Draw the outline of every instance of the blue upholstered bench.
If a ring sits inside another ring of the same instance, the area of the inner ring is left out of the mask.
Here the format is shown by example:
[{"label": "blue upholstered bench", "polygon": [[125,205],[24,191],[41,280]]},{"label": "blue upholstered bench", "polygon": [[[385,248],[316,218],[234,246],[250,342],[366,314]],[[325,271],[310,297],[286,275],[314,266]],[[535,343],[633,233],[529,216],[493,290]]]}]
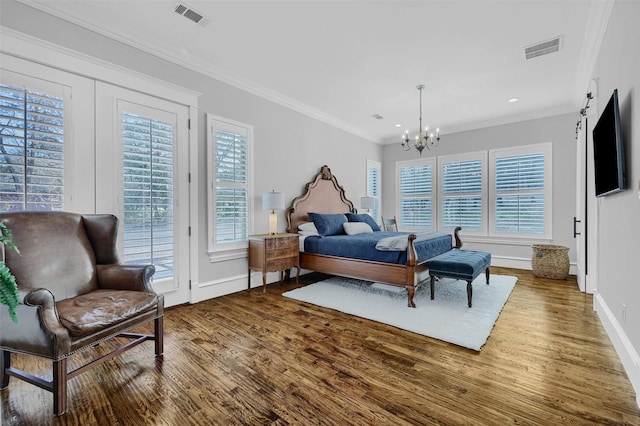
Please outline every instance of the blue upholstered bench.
[{"label": "blue upholstered bench", "polygon": [[431,279],[430,283],[431,299],[434,300],[434,284],[437,277],[446,277],[467,280],[467,286],[468,306],[472,307],[472,282],[481,272],[485,271],[486,275],[486,283],[489,284],[491,256],[491,253],[467,250],[453,249],[427,261],[427,265]]}]

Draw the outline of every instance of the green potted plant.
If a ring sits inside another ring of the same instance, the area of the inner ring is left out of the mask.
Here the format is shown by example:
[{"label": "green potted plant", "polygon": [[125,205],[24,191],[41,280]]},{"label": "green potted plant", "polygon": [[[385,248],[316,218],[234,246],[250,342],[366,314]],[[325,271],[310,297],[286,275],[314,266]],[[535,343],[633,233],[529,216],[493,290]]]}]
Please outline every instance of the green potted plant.
[{"label": "green potted plant", "polygon": [[13,235],[7,226],[2,222],[0,222],[0,244],[2,252],[2,258],[0,261],[0,304],[8,305],[9,315],[15,323],[18,323],[16,309],[19,303],[19,294],[15,278],[11,273],[8,267],[5,263],[5,246],[10,249],[12,249],[19,253],[18,248],[12,243]]}]

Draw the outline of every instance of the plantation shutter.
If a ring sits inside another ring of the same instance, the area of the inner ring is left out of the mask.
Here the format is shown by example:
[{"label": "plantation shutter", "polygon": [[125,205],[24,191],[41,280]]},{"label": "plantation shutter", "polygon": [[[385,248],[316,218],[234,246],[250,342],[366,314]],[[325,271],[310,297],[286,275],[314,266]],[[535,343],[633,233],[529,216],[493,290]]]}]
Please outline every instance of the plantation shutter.
[{"label": "plantation shutter", "polygon": [[460,226],[466,231],[481,231],[483,227],[482,220],[482,160],[477,160],[454,162],[444,164],[442,170],[442,207],[443,229],[451,229]]},{"label": "plantation shutter", "polygon": [[65,100],[64,87],[53,83],[43,82],[42,87],[18,87],[2,83],[0,85],[0,211],[19,210],[64,210],[64,112]]},{"label": "plantation shutter", "polygon": [[495,210],[496,232],[541,234],[545,234],[545,193],[545,157],[542,152],[533,154],[496,158],[495,163]]},{"label": "plantation shutter", "polygon": [[371,212],[371,215],[378,223],[381,216],[381,196],[381,170],[379,162],[368,161],[367,186],[367,196],[374,198],[374,207]]},{"label": "plantation shutter", "polygon": [[248,142],[248,132],[244,129],[225,128],[218,126],[215,133],[215,168],[216,172],[215,183],[215,244],[246,241],[248,234],[249,212],[248,185],[249,181]]},{"label": "plantation shutter", "polygon": [[432,193],[433,181],[433,167],[427,163],[422,165],[408,166],[400,166],[399,177],[400,209],[399,221],[401,229],[415,230],[431,230],[433,227],[433,216],[432,211],[433,197]]},{"label": "plantation shutter", "polygon": [[123,161],[124,255],[126,263],[141,264],[153,263],[156,267],[155,278],[165,278],[173,275],[174,246],[173,242],[174,218],[173,193],[174,177],[174,150],[175,128],[174,123],[166,122],[149,117],[124,112],[122,116],[123,132]]}]

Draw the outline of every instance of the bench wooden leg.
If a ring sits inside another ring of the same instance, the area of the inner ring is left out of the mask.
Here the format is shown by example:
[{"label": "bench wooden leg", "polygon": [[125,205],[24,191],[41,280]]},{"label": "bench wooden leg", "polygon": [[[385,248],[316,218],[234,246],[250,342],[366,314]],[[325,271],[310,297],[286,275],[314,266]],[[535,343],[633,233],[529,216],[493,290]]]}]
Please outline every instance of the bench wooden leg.
[{"label": "bench wooden leg", "polygon": [[436,278],[435,276],[431,276],[430,281],[430,294],[431,300],[434,300],[434,289]]},{"label": "bench wooden leg", "polygon": [[486,277],[486,284],[488,285],[490,281],[490,267],[487,267],[485,271]]},{"label": "bench wooden leg", "polygon": [[468,307],[470,307],[471,309],[472,303],[472,282],[471,280],[467,280],[467,289],[468,303]]}]

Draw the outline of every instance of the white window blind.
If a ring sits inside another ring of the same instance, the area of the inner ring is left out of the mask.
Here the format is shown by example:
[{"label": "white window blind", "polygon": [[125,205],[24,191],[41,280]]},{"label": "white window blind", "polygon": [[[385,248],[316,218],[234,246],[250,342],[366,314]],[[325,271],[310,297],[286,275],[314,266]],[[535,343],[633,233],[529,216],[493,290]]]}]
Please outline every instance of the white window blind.
[{"label": "white window blind", "polygon": [[123,163],[124,255],[126,263],[144,264],[153,263],[156,268],[155,279],[173,276],[174,262],[174,209],[173,205],[174,165],[174,148],[175,128],[174,123],[166,122],[149,117],[124,112],[122,116],[123,134]]},{"label": "white window blind", "polygon": [[215,167],[216,173],[215,206],[216,228],[215,243],[246,241],[248,234],[248,151],[247,136],[231,131],[216,129],[216,162]]},{"label": "white window blind", "polygon": [[453,229],[459,225],[466,231],[482,231],[483,227],[482,215],[483,211],[482,198],[483,183],[482,160],[443,162],[442,169],[441,185],[442,191],[442,229]]},{"label": "white window blind", "polygon": [[381,163],[373,160],[367,160],[367,196],[374,198],[374,207],[371,212],[371,215],[378,224],[381,219]]},{"label": "white window blind", "polygon": [[501,157],[495,158],[495,228],[497,232],[506,233],[545,234],[545,153],[534,153],[525,155]]},{"label": "white window blind", "polygon": [[0,211],[19,210],[63,210],[64,204],[64,90],[61,86],[49,83],[44,91],[27,87],[18,87],[0,83]]},{"label": "white window blind", "polygon": [[412,164],[400,164],[398,177],[400,205],[399,206],[399,228],[405,230],[432,230],[434,226],[433,219],[433,162],[428,163]]}]

